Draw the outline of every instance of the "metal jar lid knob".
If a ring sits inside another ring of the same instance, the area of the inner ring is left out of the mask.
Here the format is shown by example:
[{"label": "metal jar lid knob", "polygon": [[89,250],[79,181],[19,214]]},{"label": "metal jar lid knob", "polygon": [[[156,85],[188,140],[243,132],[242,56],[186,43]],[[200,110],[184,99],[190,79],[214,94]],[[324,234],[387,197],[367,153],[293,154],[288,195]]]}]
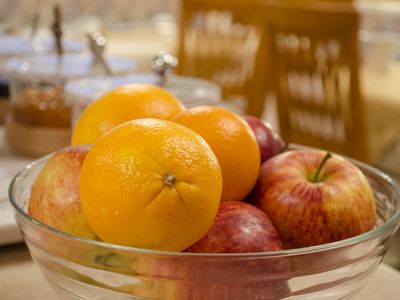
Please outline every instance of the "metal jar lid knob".
[{"label": "metal jar lid knob", "polygon": [[158,75],[160,79],[160,86],[165,86],[165,83],[168,76],[172,73],[173,69],[177,66],[178,62],[177,58],[174,56],[164,51],[162,51],[158,53],[151,59],[150,66],[154,73]]}]

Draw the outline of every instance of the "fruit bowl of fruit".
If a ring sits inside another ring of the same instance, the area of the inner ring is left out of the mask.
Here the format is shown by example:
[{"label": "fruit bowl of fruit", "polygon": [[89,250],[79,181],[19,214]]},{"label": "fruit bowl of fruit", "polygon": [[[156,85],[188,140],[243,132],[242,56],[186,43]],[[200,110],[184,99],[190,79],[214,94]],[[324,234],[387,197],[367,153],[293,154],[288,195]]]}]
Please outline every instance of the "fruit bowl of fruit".
[{"label": "fruit bowl of fruit", "polygon": [[[16,218],[32,257],[61,299],[299,299],[339,299],[352,296],[360,289],[380,263],[400,222],[400,197],[398,185],[379,170],[357,161],[321,150],[297,146],[286,147],[274,130],[262,121],[248,117],[244,118],[220,108],[203,106],[185,109],[167,95],[151,87],[151,94],[158,93],[157,100],[145,96],[149,88],[129,86],[131,97],[141,97],[134,117],[120,111],[129,100],[118,92],[124,103],[115,104],[115,98],[107,104],[107,97],[86,109],[74,130],[72,145],[33,162],[16,175],[10,186],[10,198]],[[106,118],[113,118],[113,128],[100,133],[111,120],[99,125]],[[154,110],[157,101],[166,96],[162,110]],[[118,105],[118,112],[113,112],[107,105]],[[150,101],[152,110],[145,107]]]}]

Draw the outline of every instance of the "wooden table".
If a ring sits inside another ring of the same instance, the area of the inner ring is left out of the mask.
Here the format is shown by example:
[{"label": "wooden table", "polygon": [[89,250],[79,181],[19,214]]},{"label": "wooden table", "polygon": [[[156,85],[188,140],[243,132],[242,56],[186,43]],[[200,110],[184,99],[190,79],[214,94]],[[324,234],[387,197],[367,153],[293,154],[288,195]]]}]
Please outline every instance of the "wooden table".
[{"label": "wooden table", "polygon": [[[32,261],[26,248],[23,244],[19,245],[0,247],[0,298],[3,300],[36,300],[57,299],[55,294],[42,276],[39,269]],[[382,263],[369,280],[367,284],[360,293],[356,295],[353,299],[358,300],[374,300],[378,299],[393,300],[398,300],[400,293],[400,272]]]}]

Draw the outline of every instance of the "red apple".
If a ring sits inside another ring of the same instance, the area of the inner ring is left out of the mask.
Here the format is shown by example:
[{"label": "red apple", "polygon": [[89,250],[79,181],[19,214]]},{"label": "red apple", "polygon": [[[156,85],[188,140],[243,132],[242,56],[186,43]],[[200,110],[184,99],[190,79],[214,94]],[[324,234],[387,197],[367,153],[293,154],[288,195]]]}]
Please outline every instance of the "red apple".
[{"label": "red apple", "polygon": [[[211,257],[207,260],[200,260],[201,264],[196,265],[196,260],[188,258],[187,265],[188,278],[193,278],[192,283],[187,282],[185,288],[179,289],[183,296],[179,299],[188,299],[200,294],[205,299],[248,299],[250,294],[252,299],[280,299],[290,295],[290,290],[287,284],[292,275],[289,257],[267,257],[263,255],[255,256],[251,255],[231,258]],[[253,205],[237,201],[230,201],[221,203],[214,222],[207,234],[184,252],[207,253],[240,253],[282,250],[282,243],[276,230],[266,214]],[[185,258],[183,256],[180,260],[180,267]]]},{"label": "red apple", "polygon": [[34,182],[30,196],[28,210],[30,216],[43,223],[69,233],[88,238],[95,238],[95,234],[90,228],[86,219],[81,209],[78,186],[80,172],[82,164],[88,151],[88,146],[75,146],[62,149],[49,158],[44,167]]},{"label": "red apple", "polygon": [[213,224],[206,234],[197,242],[185,250],[186,252],[207,253],[234,253],[257,252],[282,250],[282,243],[278,234],[267,215],[256,207],[247,203],[236,201],[229,201],[221,203]]},{"label": "red apple", "polygon": [[374,194],[364,174],[351,162],[341,157],[334,155],[330,158],[325,151],[308,149],[306,150],[295,150],[282,153],[267,161],[262,165],[258,182],[255,189],[255,202],[258,207],[268,214],[283,240],[285,247],[293,248],[310,246],[333,242],[355,236],[370,230],[374,227],[376,218]]},{"label": "red apple", "polygon": [[263,120],[253,116],[245,116],[244,118],[252,129],[255,135],[260,149],[261,159],[261,163],[274,156],[281,152],[285,144],[277,132],[272,126],[272,125],[267,122],[263,121]]}]

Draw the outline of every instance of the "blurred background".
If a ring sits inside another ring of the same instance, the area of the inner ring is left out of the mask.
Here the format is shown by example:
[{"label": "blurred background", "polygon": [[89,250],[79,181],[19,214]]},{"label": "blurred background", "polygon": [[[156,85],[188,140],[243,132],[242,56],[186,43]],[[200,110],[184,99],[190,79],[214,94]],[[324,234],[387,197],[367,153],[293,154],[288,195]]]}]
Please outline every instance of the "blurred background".
[{"label": "blurred background", "polygon": [[[64,0],[0,0],[0,118],[2,134],[0,160],[8,162],[9,170],[2,171],[5,176],[34,156],[46,153],[68,142],[70,129],[82,109],[96,97],[111,87],[127,81],[155,82],[160,74],[150,63],[156,54],[162,50],[178,58],[178,63],[166,83],[167,88],[184,97],[189,105],[211,102],[239,113],[255,115],[271,123],[288,142],[308,145],[334,151],[375,165],[400,183],[400,1],[378,0],[338,0],[334,1],[312,0],[241,0]],[[389,264],[400,268],[400,242],[396,242],[387,258]],[[46,60],[38,63],[36,57],[62,56],[62,66],[52,70],[57,63]],[[57,54],[57,33],[64,42],[63,55]],[[68,54],[91,58],[89,64],[85,59],[69,61]],[[88,42],[88,33],[98,43],[100,48],[93,49]],[[108,71],[103,65],[102,56],[108,64]],[[127,77],[114,80],[115,75]],[[54,6],[59,7],[59,19]],[[101,67],[93,67],[99,60]]]}]

